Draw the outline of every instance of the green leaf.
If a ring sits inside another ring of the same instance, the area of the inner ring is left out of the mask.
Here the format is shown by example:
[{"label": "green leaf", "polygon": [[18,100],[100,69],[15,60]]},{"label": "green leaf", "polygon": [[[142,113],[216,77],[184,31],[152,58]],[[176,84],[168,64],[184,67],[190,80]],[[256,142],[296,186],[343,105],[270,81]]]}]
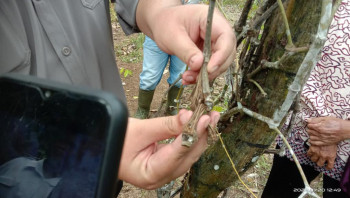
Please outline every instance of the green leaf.
[{"label": "green leaf", "polygon": [[120,68],[120,75],[122,75],[125,69],[124,68]]},{"label": "green leaf", "polygon": [[126,77],[130,75],[132,75],[132,71],[127,69],[124,71],[124,77]]},{"label": "green leaf", "polygon": [[222,112],[225,110],[223,107],[219,106],[215,106],[214,105],[213,110],[221,113]]}]

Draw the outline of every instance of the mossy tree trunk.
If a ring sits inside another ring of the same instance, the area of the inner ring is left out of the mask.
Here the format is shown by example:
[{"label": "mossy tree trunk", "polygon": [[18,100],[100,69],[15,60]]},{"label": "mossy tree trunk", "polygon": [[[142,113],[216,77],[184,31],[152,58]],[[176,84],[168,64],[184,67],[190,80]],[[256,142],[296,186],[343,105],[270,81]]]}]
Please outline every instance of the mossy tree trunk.
[{"label": "mossy tree trunk", "polygon": [[[270,62],[278,61],[286,51],[285,47],[287,43],[286,32],[285,26],[283,22],[280,10],[277,8],[264,24],[264,29],[258,45],[243,46],[242,50],[246,49],[245,53],[241,55],[239,61],[243,76],[243,80],[239,91],[242,104],[249,109],[272,119],[274,112],[283,104],[288,92],[288,86],[292,83],[297,72],[305,56],[306,52],[300,53],[296,53],[282,61],[278,69],[265,69],[255,75],[254,80],[260,84],[267,94],[265,98],[253,83],[247,81],[246,75],[251,72],[259,65],[262,60],[266,60]],[[240,174],[242,174],[252,166],[256,160],[275,140],[276,133],[270,130],[268,125],[246,115],[241,114],[235,117],[230,121],[220,122],[218,126],[228,150]],[[237,178],[219,140],[215,145],[209,147],[199,160],[192,168],[184,183],[184,187],[181,193],[181,197],[189,198],[192,197],[217,197],[221,191],[232,185]],[[296,47],[301,47],[310,45],[314,38],[320,20],[322,4],[320,0],[288,0],[284,3],[286,10],[287,16],[291,30],[292,38]],[[272,4],[277,1],[271,1]]]}]

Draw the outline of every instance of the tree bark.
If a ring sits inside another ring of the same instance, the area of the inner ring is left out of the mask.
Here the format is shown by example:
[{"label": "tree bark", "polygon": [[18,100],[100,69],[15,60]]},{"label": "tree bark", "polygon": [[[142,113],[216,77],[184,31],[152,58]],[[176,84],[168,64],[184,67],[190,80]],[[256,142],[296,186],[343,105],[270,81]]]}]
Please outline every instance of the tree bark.
[{"label": "tree bark", "polygon": [[[246,75],[254,70],[260,64],[261,60],[266,60],[270,62],[278,61],[285,52],[285,47],[287,40],[284,26],[280,10],[276,9],[270,18],[265,22],[263,35],[260,40],[260,44],[254,48],[250,46],[245,54],[240,56],[241,68],[243,72],[243,82],[240,89],[241,102],[244,106],[253,111],[268,117],[272,118],[274,113],[283,103],[288,93],[288,86],[292,83],[301,63],[305,56],[306,52],[301,53],[297,53],[283,60],[278,69],[266,69],[255,75],[254,80],[258,82],[267,94],[266,98],[262,95],[255,85],[247,81]],[[252,166],[265,149],[269,148],[275,139],[276,133],[271,131],[267,124],[245,115],[239,115],[234,117],[232,122],[220,122],[218,126],[228,150],[240,174],[242,174]],[[203,198],[208,197],[217,197],[221,191],[232,185],[237,178],[225,153],[219,141],[216,144],[208,148],[196,164],[192,167],[188,176],[184,182],[184,186],[181,196],[186,198],[197,197]],[[322,5],[320,0],[286,0],[285,5],[287,16],[291,30],[293,42],[297,47],[301,47],[308,46],[312,42],[320,20],[321,10]]]}]

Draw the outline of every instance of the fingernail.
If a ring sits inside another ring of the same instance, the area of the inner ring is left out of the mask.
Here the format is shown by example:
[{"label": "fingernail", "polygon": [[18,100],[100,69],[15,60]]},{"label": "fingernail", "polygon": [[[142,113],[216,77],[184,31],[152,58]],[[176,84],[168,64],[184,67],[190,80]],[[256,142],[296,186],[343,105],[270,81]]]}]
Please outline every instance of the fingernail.
[{"label": "fingernail", "polygon": [[217,69],[218,71],[219,66],[215,66],[208,68],[208,73],[212,73],[216,71]]},{"label": "fingernail", "polygon": [[184,79],[188,82],[193,82],[195,80],[193,76],[189,75],[187,76],[185,76]]}]

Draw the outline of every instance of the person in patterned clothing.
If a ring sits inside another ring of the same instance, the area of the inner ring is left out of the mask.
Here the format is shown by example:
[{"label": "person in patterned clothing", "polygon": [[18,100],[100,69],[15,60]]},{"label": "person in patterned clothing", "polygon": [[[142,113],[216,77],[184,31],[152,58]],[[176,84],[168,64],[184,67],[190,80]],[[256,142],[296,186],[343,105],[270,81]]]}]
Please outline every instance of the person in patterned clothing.
[{"label": "person in patterned clothing", "polygon": [[[323,198],[335,198],[350,197],[341,190],[339,181],[341,178],[350,153],[350,39],[350,0],[343,0],[334,17],[328,33],[328,37],[322,51],[321,58],[313,69],[302,91],[300,101],[300,109],[295,115],[295,120],[290,127],[290,132],[287,139],[299,161],[309,182],[313,180],[321,173],[323,173],[323,188],[319,189],[313,189],[317,192],[323,192]],[[280,197],[298,197],[301,193],[304,187],[303,181],[290,153],[287,151],[285,157],[275,156],[271,172],[262,196],[263,198]],[[284,147],[283,141],[277,137],[277,147]]]}]

